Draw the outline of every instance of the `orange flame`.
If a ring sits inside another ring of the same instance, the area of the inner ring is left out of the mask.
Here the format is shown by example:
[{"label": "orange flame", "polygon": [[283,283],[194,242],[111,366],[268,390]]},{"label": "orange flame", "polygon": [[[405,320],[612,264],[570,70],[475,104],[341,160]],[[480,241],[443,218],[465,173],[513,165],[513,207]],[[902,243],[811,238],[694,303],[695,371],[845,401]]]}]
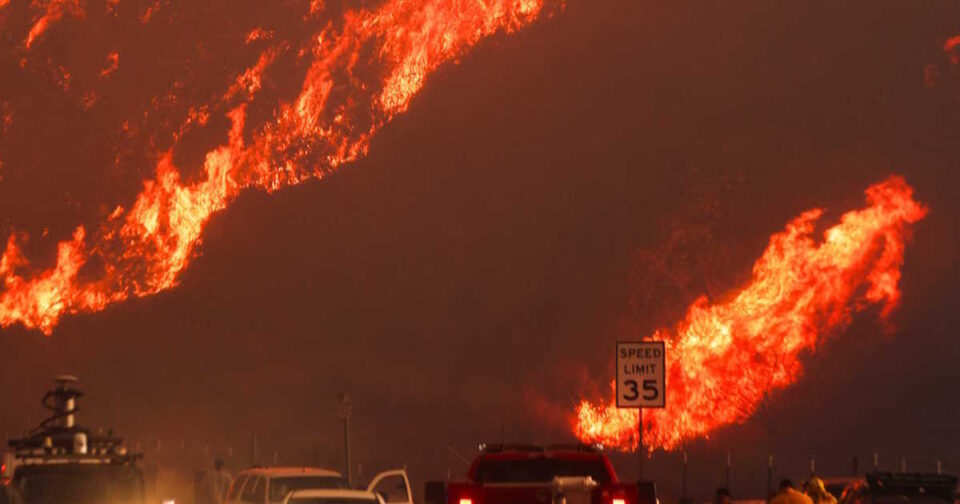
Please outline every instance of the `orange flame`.
[{"label": "orange flame", "polygon": [[[668,402],[665,409],[644,412],[644,443],[650,448],[675,449],[684,441],[706,435],[718,427],[745,421],[769,392],[791,385],[802,371],[800,353],[813,350],[824,335],[848,322],[852,314],[872,304],[882,304],[881,315],[886,318],[901,300],[898,286],[909,225],[923,219],[928,210],[913,199],[912,190],[902,178],[895,176],[866,190],[868,207],[842,215],[840,223],[826,230],[823,240],[816,243],[811,235],[824,210],[815,208],[802,214],[772,238],[762,258],[754,265],[751,283],[722,302],[710,305],[705,297],[696,300],[673,332],[661,328],[650,339],[666,341]],[[628,449],[637,449],[638,411],[616,408],[615,404],[582,401],[573,426],[580,440]]]},{"label": "orange flame", "polygon": [[51,26],[67,16],[72,16],[81,17],[86,13],[79,0],[46,0],[46,2],[39,0],[33,0],[31,7],[38,10],[42,9],[43,13],[34,23],[31,28],[24,43],[27,48],[31,48],[36,39],[45,33]]},{"label": "orange flame", "polygon": [[[151,295],[173,286],[195,252],[205,224],[213,213],[226,207],[243,189],[251,187],[271,191],[314,177],[320,177],[365,154],[371,137],[392,117],[405,111],[429,74],[444,63],[455,59],[481,40],[499,31],[511,32],[532,22],[540,16],[545,0],[389,0],[373,10],[349,11],[339,29],[328,25],[316,38],[311,51],[313,58],[297,99],[279,106],[273,119],[258,128],[246,128],[246,106],[261,87],[261,74],[274,61],[276,48],[263,53],[257,64],[239,76],[219,102],[230,108],[231,131],[223,144],[207,152],[200,179],[184,182],[170,152],[160,155],[155,178],[147,182],[130,209],[118,207],[92,234],[79,227],[71,240],[60,243],[56,264],[47,270],[32,268],[22,253],[23,235],[10,236],[0,262],[0,327],[18,323],[50,334],[64,314],[99,310],[130,297]],[[48,13],[63,1],[52,0],[46,5]],[[33,31],[43,32],[38,22]],[[319,10],[323,2],[312,3]]]},{"label": "orange flame", "polygon": [[119,55],[118,51],[112,51],[107,58],[108,65],[100,72],[100,78],[106,78],[116,72],[119,67]]}]

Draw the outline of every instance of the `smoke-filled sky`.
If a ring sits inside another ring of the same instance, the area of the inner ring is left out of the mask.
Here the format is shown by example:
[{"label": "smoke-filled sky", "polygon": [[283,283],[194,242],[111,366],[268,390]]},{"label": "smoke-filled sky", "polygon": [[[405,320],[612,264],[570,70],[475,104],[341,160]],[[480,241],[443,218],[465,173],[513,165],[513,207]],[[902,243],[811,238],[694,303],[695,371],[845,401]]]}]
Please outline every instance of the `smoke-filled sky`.
[{"label": "smoke-filled sky", "polygon": [[[760,495],[768,452],[778,454],[778,473],[800,475],[812,455],[823,473],[844,473],[857,453],[864,467],[875,450],[888,464],[905,456],[911,468],[931,467],[939,457],[948,470],[960,469],[960,434],[955,425],[958,303],[960,78],[941,46],[960,29],[960,7],[954,2],[658,2],[569,0],[565,7],[510,35],[495,34],[431,75],[408,109],[373,136],[368,155],[334,174],[275,192],[247,191],[208,223],[198,253],[175,288],[93,314],[66,316],[50,337],[15,326],[0,331],[0,431],[16,432],[41,420],[38,399],[56,373],[75,372],[88,393],[82,419],[144,441],[235,448],[239,467],[255,431],[262,446],[291,462],[337,463],[342,452],[335,396],[347,390],[354,398],[355,457],[371,468],[408,464],[419,480],[464,471],[448,445],[468,455],[480,441],[567,441],[575,402],[610,381],[614,341],[673,325],[701,293],[716,297],[742,284],[772,235],[807,208],[825,207],[827,223],[863,203],[863,189],[893,173],[903,174],[931,213],[915,227],[903,269],[902,302],[889,333],[873,316],[861,317],[806,359],[806,373],[797,385],[771,397],[752,419],[690,446],[692,486],[704,497],[721,478],[724,453],[733,452],[735,494]],[[168,2],[162,23],[99,25],[96,15],[55,25],[27,51],[8,11],[0,54],[0,111],[12,118],[0,131],[0,226],[32,236],[24,252],[40,264],[53,262],[57,242],[135,198],[177,107],[164,101],[125,138],[117,127],[170,87],[198,102],[217,90],[249,57],[230,38],[262,23],[293,41],[305,41],[326,19],[302,20],[307,1],[283,1],[269,9],[250,2]],[[111,47],[124,48],[111,78],[84,84],[77,71],[67,91],[51,70],[61,63],[108,69]],[[677,492],[678,455],[657,453],[648,467],[665,492]],[[187,167],[205,153],[210,140],[198,134],[176,153]],[[279,96],[298,86],[302,73],[263,86]],[[328,2],[326,15],[335,20],[342,9],[381,2]],[[636,464],[627,456],[615,458],[624,476],[632,476]],[[648,266],[661,256],[671,257],[665,272]],[[13,0],[5,9],[27,9],[30,3]]]}]

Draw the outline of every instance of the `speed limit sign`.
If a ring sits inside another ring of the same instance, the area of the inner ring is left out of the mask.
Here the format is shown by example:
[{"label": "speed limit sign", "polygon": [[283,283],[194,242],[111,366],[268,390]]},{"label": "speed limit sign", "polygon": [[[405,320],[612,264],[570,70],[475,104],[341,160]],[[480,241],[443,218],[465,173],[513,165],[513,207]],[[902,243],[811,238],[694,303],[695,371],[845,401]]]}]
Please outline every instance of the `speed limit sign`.
[{"label": "speed limit sign", "polygon": [[658,342],[617,342],[617,353],[616,357],[617,371],[616,391],[617,395],[617,408],[665,408],[665,346],[663,341]]}]

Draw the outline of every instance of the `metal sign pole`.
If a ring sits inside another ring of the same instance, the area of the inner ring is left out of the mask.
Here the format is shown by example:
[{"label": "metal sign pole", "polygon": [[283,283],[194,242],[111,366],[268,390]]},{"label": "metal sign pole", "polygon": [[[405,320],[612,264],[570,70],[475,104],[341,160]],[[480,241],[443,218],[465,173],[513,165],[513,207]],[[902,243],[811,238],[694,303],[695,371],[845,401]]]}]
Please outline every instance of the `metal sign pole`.
[{"label": "metal sign pole", "polygon": [[644,481],[644,460],[645,456],[644,451],[643,428],[643,409],[641,406],[638,410],[638,463],[639,461],[638,469],[639,481]]},{"label": "metal sign pole", "polygon": [[638,473],[639,481],[644,481],[644,469],[646,453],[644,438],[643,408],[665,408],[665,342],[642,341],[641,342],[618,342],[616,350],[616,407],[627,409],[636,409],[638,413],[636,430],[637,440]]}]

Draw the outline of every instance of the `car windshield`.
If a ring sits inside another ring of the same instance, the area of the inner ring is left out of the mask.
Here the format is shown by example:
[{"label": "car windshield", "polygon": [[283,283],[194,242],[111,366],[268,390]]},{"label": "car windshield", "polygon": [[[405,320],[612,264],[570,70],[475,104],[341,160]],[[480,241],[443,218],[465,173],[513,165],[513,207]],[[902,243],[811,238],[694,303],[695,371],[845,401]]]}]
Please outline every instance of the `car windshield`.
[{"label": "car windshield", "polygon": [[300,497],[289,500],[290,504],[378,504],[378,500],[371,498],[357,498],[335,497]]},{"label": "car windshield", "polygon": [[595,481],[602,484],[609,483],[610,479],[606,468],[601,459],[574,460],[540,457],[536,458],[513,460],[497,460],[487,459],[480,462],[475,475],[476,481],[482,483],[498,483],[549,482],[556,477],[590,477]]},{"label": "car windshield", "polygon": [[114,467],[105,467],[101,470],[64,465],[62,470],[52,471],[42,471],[17,477],[16,486],[25,504],[127,504],[142,503],[144,494],[143,480],[138,472],[119,470]]},{"label": "car windshield", "polygon": [[844,483],[832,483],[824,485],[828,493],[832,494],[835,498],[840,499],[844,491],[848,485]]},{"label": "car windshield", "polygon": [[346,484],[342,477],[334,476],[292,476],[290,477],[275,477],[270,480],[270,484],[269,493],[271,502],[282,502],[288,493],[298,490],[311,489],[332,489],[345,488]]}]

